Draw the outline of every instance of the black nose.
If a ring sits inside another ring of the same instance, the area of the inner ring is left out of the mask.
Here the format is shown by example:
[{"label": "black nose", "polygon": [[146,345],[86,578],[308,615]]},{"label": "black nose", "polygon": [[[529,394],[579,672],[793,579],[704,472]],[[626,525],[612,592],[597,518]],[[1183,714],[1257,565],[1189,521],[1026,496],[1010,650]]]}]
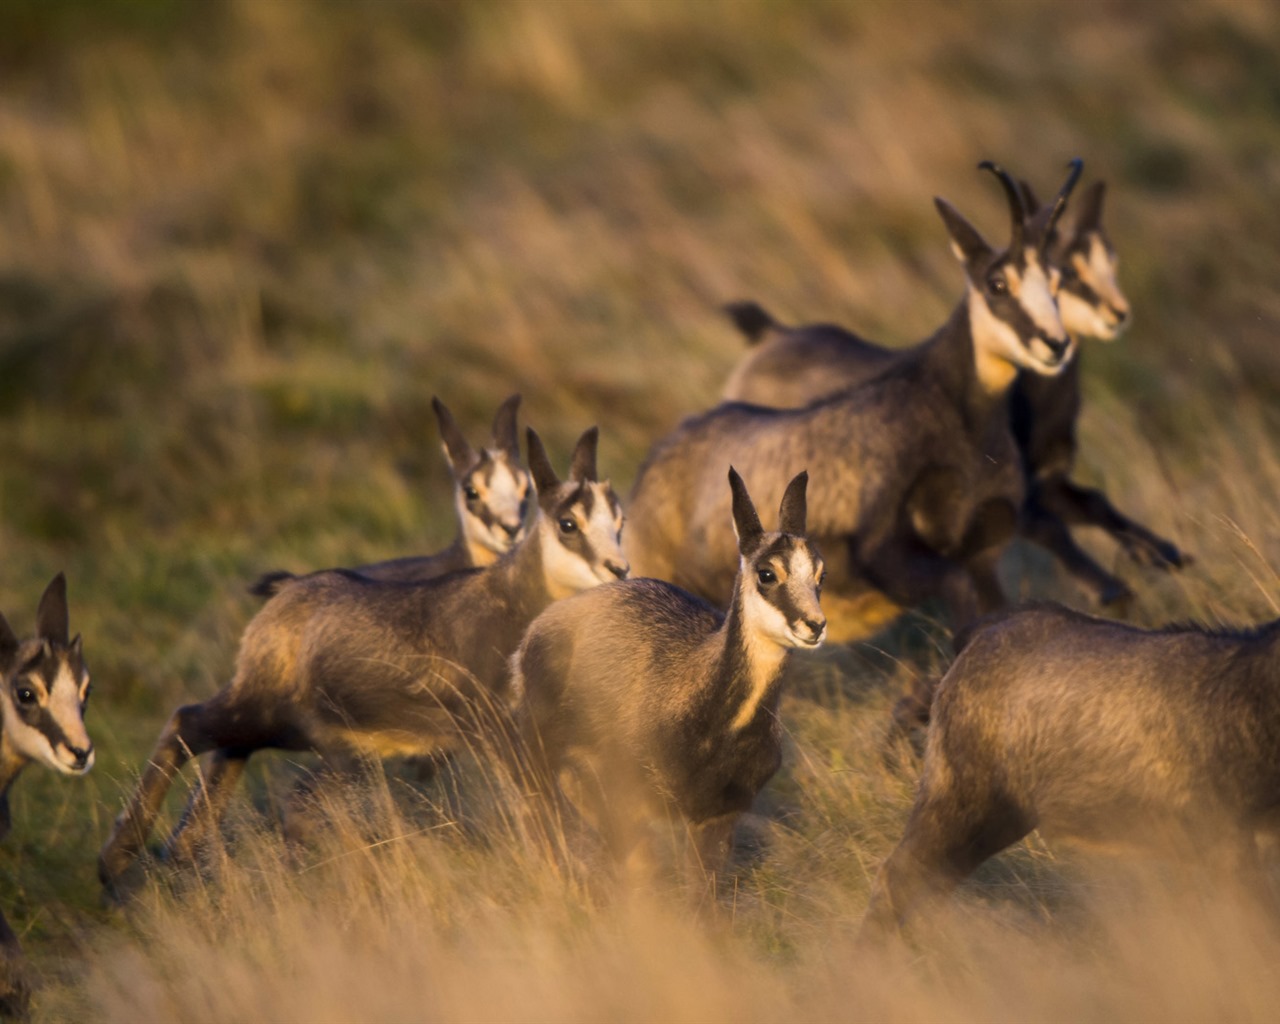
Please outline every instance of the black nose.
[{"label": "black nose", "polygon": [[822,633],[826,626],[826,619],[804,619],[802,623],[809,629],[812,636],[817,637]]},{"label": "black nose", "polygon": [[509,538],[514,540],[520,532],[522,524],[509,525],[505,524],[500,524],[502,530],[507,534]]},{"label": "black nose", "polygon": [[625,563],[619,563],[612,561],[606,561],[605,565],[608,570],[619,579],[625,579],[629,572],[629,564]]},{"label": "black nose", "polygon": [[1112,312],[1115,318],[1117,325],[1121,325],[1125,323],[1129,317],[1129,312],[1126,310],[1112,308]]},{"label": "black nose", "polygon": [[73,754],[74,758],[73,767],[77,769],[83,769],[87,763],[92,750],[92,745],[88,748],[78,748],[68,744],[68,750]]},{"label": "black nose", "polygon": [[1065,355],[1070,344],[1070,340],[1066,338],[1059,340],[1051,339],[1042,335],[1042,339],[1046,345],[1058,359],[1062,359]]}]

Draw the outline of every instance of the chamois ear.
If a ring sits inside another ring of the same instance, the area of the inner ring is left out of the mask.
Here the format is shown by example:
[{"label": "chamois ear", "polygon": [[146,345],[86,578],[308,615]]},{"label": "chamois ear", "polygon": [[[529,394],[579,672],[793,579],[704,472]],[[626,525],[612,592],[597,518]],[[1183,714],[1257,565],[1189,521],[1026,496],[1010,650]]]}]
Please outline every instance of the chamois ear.
[{"label": "chamois ear", "polygon": [[940,197],[935,197],[934,202],[942,218],[951,240],[952,249],[958,260],[968,268],[986,264],[994,255],[994,251],[977,230],[949,203]]},{"label": "chamois ear", "polygon": [[734,525],[740,553],[746,555],[756,546],[763,534],[763,529],[755,507],[742,479],[735,469],[731,465],[728,476],[732,496],[732,508]]},{"label": "chamois ear", "polygon": [[0,672],[8,671],[19,648],[19,640],[4,616],[0,613]]},{"label": "chamois ear", "polygon": [[783,533],[804,537],[806,529],[807,506],[806,499],[808,476],[807,471],[802,471],[789,482],[783,497],[780,508],[780,529]]},{"label": "chamois ear", "polygon": [[577,482],[597,482],[597,454],[599,430],[597,426],[592,426],[581,435],[574,449],[569,475],[570,480]]},{"label": "chamois ear", "polygon": [[1075,229],[1077,234],[1101,230],[1101,224],[1106,187],[1104,181],[1099,180],[1091,185],[1079,200],[1075,223]]},{"label": "chamois ear", "polygon": [[37,611],[37,637],[57,645],[66,645],[68,638],[68,614],[65,575],[60,572],[51,581],[46,588],[40,600]]},{"label": "chamois ear", "polygon": [[496,413],[492,428],[493,438],[496,445],[507,454],[512,462],[519,462],[519,452],[517,414],[521,399],[521,395],[517,393],[508,397],[501,405]]},{"label": "chamois ear", "polygon": [[526,427],[526,436],[528,455],[528,466],[538,494],[543,497],[550,494],[559,486],[560,481],[550,461],[544,446],[539,436],[531,427]]},{"label": "chamois ear", "polygon": [[474,451],[460,430],[450,411],[437,397],[433,396],[432,406],[436,416],[443,442],[444,451],[451,464],[455,477],[460,477],[469,467],[474,459]]}]

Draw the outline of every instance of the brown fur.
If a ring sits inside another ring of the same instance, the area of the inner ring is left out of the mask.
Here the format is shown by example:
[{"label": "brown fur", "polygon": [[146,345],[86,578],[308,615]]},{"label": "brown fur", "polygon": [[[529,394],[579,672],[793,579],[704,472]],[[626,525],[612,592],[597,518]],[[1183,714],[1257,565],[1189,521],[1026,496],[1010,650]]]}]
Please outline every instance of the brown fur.
[{"label": "brown fur", "polygon": [[[103,883],[113,888],[144,844],[175,771],[189,758],[210,750],[219,750],[218,776],[223,787],[240,775],[245,760],[257,749],[313,750],[340,759],[435,753],[503,725],[493,711],[505,704],[508,661],[528,624],[561,593],[626,573],[616,539],[620,513],[609,486],[594,481],[595,428],[580,438],[570,479],[562,484],[551,469],[536,434],[529,430],[530,463],[539,487],[537,518],[530,536],[492,566],[414,583],[376,581],[345,570],[317,573],[290,583],[265,605],[244,631],[233,681],[210,700],[178,709],[163,731],[137,789],[103,849],[99,862]],[[582,557],[559,555],[560,524],[589,502],[611,511],[610,535],[599,549],[582,548],[583,528],[572,537]],[[195,797],[180,829],[200,817],[206,804],[219,807],[225,795],[210,795],[209,780]],[[572,577],[546,561],[553,558],[575,569]]]},{"label": "brown fur", "polygon": [[1245,871],[1251,889],[1266,891],[1257,866],[1254,832],[1280,829],[1280,620],[1252,630],[1214,631],[1192,626],[1147,631],[1050,605],[1002,614],[974,631],[940,685],[934,703],[922,777],[904,837],[882,869],[868,908],[868,928],[895,928],[926,896],[946,893],[985,860],[1037,828],[1047,836],[1095,843],[1170,846]]}]

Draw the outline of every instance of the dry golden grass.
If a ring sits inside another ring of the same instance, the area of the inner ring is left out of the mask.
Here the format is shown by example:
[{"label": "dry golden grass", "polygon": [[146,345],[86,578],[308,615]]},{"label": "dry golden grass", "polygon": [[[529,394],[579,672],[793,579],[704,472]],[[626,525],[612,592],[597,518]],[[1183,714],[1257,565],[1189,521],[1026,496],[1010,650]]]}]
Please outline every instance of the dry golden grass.
[{"label": "dry golden grass", "polygon": [[[241,587],[263,569],[348,563],[442,545],[453,530],[429,399],[439,393],[474,432],[510,390],[524,391],[526,417],[561,453],[588,422],[602,424],[602,467],[625,489],[649,443],[685,413],[710,405],[742,346],[716,307],[750,296],[788,320],[833,319],[896,345],[924,336],[956,300],[961,282],[929,200],[943,193],[995,237],[1005,224],[998,192],[973,166],[990,156],[1045,184],[1077,153],[1112,185],[1108,217],[1136,324],[1116,345],[1088,347],[1080,474],[1199,559],[1174,578],[1117,565],[1138,591],[1134,621],[1250,621],[1279,614],[1278,445],[1280,18],[1264,0],[1191,3],[775,3],[764,0],[334,4],[316,0],[13,1],[0,17],[0,607],[23,627],[47,578],[63,567],[94,675],[99,768],[81,786],[31,773],[15,789],[14,833],[0,849],[5,904],[45,981],[38,1019],[1113,1019],[1267,1018],[1276,1004],[1276,940],[1243,904],[1190,885],[1144,902],[1109,870],[1088,877],[1034,840],[982,870],[953,910],[910,951],[859,951],[852,938],[872,875],[900,831],[912,786],[878,763],[885,711],[903,685],[946,664],[945,635],[924,617],[800,667],[784,709],[791,744],[713,922],[696,918],[677,900],[615,897],[589,861],[565,873],[502,824],[473,834],[449,828],[393,782],[392,801],[335,810],[336,828],[299,869],[284,867],[272,819],[238,800],[236,841],[211,880],[154,884],[127,919],[99,909],[91,860],[167,711],[222,685],[253,604]],[[1038,552],[1019,547],[1005,565],[1015,593],[1082,600]],[[1083,537],[1108,564],[1114,545]]]}]

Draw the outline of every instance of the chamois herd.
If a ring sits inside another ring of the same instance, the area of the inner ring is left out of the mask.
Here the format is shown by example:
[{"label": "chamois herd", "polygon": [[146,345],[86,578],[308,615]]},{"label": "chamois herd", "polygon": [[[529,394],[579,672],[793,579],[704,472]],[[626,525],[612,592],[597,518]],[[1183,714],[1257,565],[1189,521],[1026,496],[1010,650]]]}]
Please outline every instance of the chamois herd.
[{"label": "chamois herd", "polygon": [[[625,506],[597,469],[597,428],[582,433],[563,479],[532,428],[520,458],[516,394],[500,405],[487,446],[474,449],[442,401],[433,402],[452,479],[459,535],[442,553],[299,575],[273,571],[249,588],[266,601],[244,631],[231,683],[207,700],[175,710],[98,858],[101,882],[116,899],[129,893],[166,793],[183,763],[207,752],[211,759],[161,855],[181,864],[217,824],[250,755],[263,748],[318,752],[324,767],[301,788],[393,755],[444,759],[460,747],[487,750],[518,778],[532,813],[552,813],[575,829],[594,830],[622,865],[645,858],[655,819],[681,826],[690,864],[713,879],[729,855],[734,825],[782,762],[780,692],[790,652],[869,635],[902,612],[935,601],[955,631],[956,659],[942,679],[899,702],[890,729],[927,725],[921,780],[904,836],[877,876],[863,933],[896,931],[925,896],[941,894],[1030,830],[1103,839],[1196,839],[1242,872],[1258,871],[1254,833],[1280,820],[1280,688],[1275,669],[1280,623],[1228,633],[1187,626],[1148,631],[1052,605],[1012,610],[996,574],[1001,553],[1018,534],[1048,550],[1103,606],[1124,601],[1130,589],[1074,543],[1072,526],[1104,528],[1136,562],[1174,570],[1189,556],[1114,508],[1104,494],[1071,482],[1080,397],[1080,339],[1117,337],[1130,320],[1103,218],[1104,184],[1094,183],[1067,209],[1082,169],[1078,159],[1049,203],[990,161],[1011,215],[1008,244],[994,247],[946,200],[934,200],[966,282],[956,308],[930,336],[908,349],[886,348],[835,325],[783,326],[755,302],[726,307],[750,347],[729,378],[721,405],[690,417],[653,445]],[[1,616],[0,830],[8,831],[7,790],[28,761],[82,775],[95,759],[83,718],[90,687],[79,635],[70,640],[65,581],[57,575],[39,602],[34,635],[21,641]],[[16,936],[0,916],[8,979],[2,1008],[21,1006],[26,994]]]}]

